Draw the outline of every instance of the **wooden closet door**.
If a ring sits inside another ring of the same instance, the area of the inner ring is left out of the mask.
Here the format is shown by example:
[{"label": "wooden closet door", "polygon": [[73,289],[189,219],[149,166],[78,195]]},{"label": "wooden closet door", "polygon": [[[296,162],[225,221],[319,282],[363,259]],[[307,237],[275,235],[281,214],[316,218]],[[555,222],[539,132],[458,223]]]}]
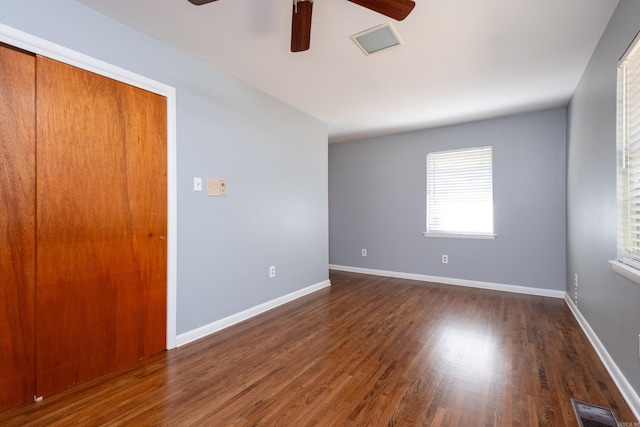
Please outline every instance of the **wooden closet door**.
[{"label": "wooden closet door", "polygon": [[163,350],[166,344],[166,239],[167,219],[166,98],[47,58],[37,57],[37,74],[37,294],[36,384],[38,396],[46,396]]},{"label": "wooden closet door", "polygon": [[35,390],[34,357],[35,253],[35,57],[0,45],[0,197],[2,208],[0,212],[0,411],[33,399]]}]

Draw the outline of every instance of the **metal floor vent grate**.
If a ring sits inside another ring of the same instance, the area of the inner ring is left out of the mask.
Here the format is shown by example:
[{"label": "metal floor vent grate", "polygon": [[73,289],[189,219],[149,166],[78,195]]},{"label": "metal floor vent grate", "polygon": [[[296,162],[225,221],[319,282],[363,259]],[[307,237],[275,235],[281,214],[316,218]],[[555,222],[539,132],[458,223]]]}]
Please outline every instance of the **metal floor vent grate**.
[{"label": "metal floor vent grate", "polygon": [[618,419],[614,412],[611,409],[583,402],[572,399],[572,402],[578,423],[579,427],[618,427],[620,424]]}]

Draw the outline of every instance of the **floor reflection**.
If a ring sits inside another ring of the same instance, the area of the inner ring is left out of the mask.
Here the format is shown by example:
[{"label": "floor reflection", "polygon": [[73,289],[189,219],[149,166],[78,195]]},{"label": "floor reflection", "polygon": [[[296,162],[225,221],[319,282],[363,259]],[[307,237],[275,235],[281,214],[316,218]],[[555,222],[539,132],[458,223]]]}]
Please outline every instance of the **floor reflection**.
[{"label": "floor reflection", "polygon": [[495,336],[490,332],[478,330],[471,326],[446,326],[442,331],[439,345],[440,349],[439,354],[440,360],[443,364],[442,368],[452,375],[467,380],[477,382],[488,382],[492,380],[496,370],[496,365],[499,360]]}]

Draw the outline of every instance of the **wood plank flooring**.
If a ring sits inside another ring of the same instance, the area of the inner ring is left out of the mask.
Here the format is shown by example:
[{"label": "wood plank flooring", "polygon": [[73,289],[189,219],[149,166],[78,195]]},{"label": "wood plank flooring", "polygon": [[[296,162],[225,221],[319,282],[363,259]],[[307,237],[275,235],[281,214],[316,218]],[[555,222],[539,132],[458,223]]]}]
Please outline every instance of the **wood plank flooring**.
[{"label": "wood plank flooring", "polygon": [[0,413],[0,426],[121,426],[422,426],[577,426],[570,398],[613,408],[624,423],[636,421],[563,300],[332,271],[330,275],[332,286],[196,342],[140,361],[136,364],[37,403],[31,403]]}]

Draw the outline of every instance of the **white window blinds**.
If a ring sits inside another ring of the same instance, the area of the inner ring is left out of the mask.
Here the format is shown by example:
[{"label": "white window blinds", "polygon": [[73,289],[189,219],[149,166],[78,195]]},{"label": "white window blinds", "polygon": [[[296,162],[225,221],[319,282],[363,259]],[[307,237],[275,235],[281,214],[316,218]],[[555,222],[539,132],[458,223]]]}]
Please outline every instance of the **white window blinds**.
[{"label": "white window blinds", "polygon": [[493,190],[492,167],[492,146],[486,146],[467,149],[427,153],[427,230],[426,235],[493,235]]},{"label": "white window blinds", "polygon": [[640,267],[640,47],[639,36],[632,44],[620,61],[618,69],[618,104],[617,109],[618,127],[618,247],[620,261]]}]

